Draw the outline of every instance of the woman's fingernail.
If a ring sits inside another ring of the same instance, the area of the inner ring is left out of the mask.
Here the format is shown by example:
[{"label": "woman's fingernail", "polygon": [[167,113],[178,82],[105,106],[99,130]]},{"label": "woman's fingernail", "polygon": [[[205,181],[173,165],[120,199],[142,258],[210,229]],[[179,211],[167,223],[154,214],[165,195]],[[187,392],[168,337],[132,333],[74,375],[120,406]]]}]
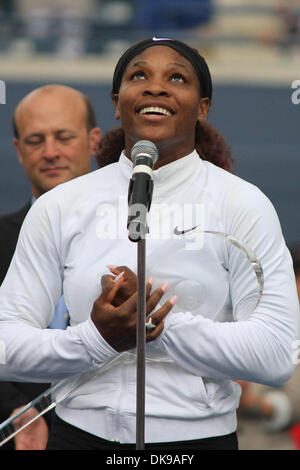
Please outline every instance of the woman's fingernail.
[{"label": "woman's fingernail", "polygon": [[106,266],[110,269],[115,269],[118,267],[115,265],[108,265]]},{"label": "woman's fingernail", "polygon": [[153,284],[153,279],[154,278],[150,277],[147,282],[148,283],[151,285]]},{"label": "woman's fingernail", "polygon": [[174,306],[176,303],[178,299],[178,296],[175,295],[169,299],[170,303]]},{"label": "woman's fingernail", "polygon": [[166,292],[170,286],[170,284],[171,283],[168,282],[164,283],[161,287],[161,289],[164,291],[162,292]]},{"label": "woman's fingernail", "polygon": [[124,275],[124,271],[122,272],[116,276],[113,282],[115,283],[119,281],[123,276]]}]

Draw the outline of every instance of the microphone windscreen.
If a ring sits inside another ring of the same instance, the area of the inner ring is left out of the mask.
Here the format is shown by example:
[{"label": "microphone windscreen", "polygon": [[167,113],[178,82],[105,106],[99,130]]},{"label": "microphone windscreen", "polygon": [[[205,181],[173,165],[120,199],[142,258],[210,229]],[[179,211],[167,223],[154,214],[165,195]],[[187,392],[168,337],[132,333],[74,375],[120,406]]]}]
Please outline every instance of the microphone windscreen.
[{"label": "microphone windscreen", "polygon": [[152,166],[155,164],[158,159],[159,155],[158,149],[157,148],[153,142],[145,140],[141,140],[136,143],[132,148],[131,153],[131,158],[133,162],[134,166],[136,163],[138,158],[141,157],[147,157],[151,159],[153,163],[152,162]]}]

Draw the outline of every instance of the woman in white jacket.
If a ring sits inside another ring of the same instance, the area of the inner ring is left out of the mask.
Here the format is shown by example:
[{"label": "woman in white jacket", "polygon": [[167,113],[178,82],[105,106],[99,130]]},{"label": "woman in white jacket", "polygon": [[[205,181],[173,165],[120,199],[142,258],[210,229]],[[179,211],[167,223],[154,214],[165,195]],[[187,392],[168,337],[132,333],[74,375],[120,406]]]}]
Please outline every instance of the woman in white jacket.
[{"label": "woman in white jacket", "polygon": [[[133,449],[135,440],[135,392],[136,294],[131,295],[132,273],[136,273],[136,244],[129,241],[126,227],[128,185],[132,174],[131,149],[138,140],[150,140],[157,146],[159,157],[154,169],[154,185],[146,260],[148,284],[147,313],[153,312],[152,321],[156,327],[146,334],[146,449],[237,449],[236,428],[236,409],[239,403],[240,387],[234,380],[244,380],[276,386],[283,384],[293,373],[293,345],[299,333],[297,324],[299,308],[291,260],[283,239],[277,216],[270,202],[257,188],[230,173],[231,158],[217,133],[212,132],[205,123],[212,96],[210,73],[204,59],[193,49],[179,41],[153,38],[135,45],[122,56],[115,70],[112,95],[116,111],[116,118],[121,120],[122,131],[108,134],[104,139],[99,161],[103,168],[56,188],[38,200],[25,220],[15,255],[0,292],[0,339],[4,346],[0,376],[6,380],[55,381],[83,372],[103,368],[103,372],[78,388],[56,407],[56,418],[47,449]],[[231,235],[253,251],[260,261],[264,275],[264,286],[259,305],[254,309],[258,286],[256,277],[249,277],[248,262],[242,259],[240,250],[212,232]],[[69,312],[71,326],[65,331],[47,330],[57,299],[63,293]],[[116,154],[105,161],[107,141],[114,150],[123,147],[122,156]],[[108,285],[109,265],[126,266],[123,270],[110,268],[118,276]],[[114,358],[110,367],[102,367]]]}]

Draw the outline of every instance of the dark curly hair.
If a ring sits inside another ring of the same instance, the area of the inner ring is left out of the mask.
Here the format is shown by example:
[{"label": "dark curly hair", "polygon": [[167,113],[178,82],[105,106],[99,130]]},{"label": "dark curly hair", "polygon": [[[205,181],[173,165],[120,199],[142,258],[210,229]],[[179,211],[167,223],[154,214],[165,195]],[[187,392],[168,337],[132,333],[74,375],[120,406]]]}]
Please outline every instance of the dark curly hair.
[{"label": "dark curly hair", "polygon": [[[201,158],[210,162],[228,171],[232,172],[233,170],[234,162],[231,149],[226,142],[225,138],[212,126],[206,122],[198,122],[195,131],[195,148]],[[106,132],[100,142],[99,148],[96,154],[96,158],[99,168],[118,161],[121,153],[125,146],[125,138],[123,128],[116,128],[116,129]]]}]

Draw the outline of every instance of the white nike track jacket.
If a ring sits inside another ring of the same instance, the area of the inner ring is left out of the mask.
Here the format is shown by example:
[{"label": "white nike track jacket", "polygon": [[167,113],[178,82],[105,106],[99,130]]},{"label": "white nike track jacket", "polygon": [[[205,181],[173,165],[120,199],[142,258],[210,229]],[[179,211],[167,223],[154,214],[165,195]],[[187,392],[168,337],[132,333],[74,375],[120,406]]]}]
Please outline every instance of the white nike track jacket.
[{"label": "white nike track jacket", "polygon": [[[258,188],[200,158],[196,151],[155,171],[153,199],[148,219],[149,229],[146,244],[146,277],[153,277],[155,288],[168,280],[171,285],[161,302],[176,294],[179,300],[166,319],[163,333],[146,347],[146,413],[145,442],[161,442],[196,439],[227,434],[236,430],[236,409],[239,403],[240,388],[235,379],[280,386],[292,375],[295,365],[294,347],[299,337],[299,306],[291,258],[285,244],[274,208]],[[137,273],[137,244],[129,241],[127,231],[127,192],[133,164],[122,154],[118,162],[59,186],[38,199],[26,217],[9,271],[0,289],[0,343],[1,349],[0,380],[56,382],[74,375],[99,370],[98,375],[83,383],[56,407],[57,414],[67,422],[107,440],[123,442],[135,442],[136,373],[136,350],[120,354],[103,339],[90,318],[93,303],[101,292],[101,275],[109,273],[107,265],[126,265]],[[71,326],[65,331],[47,329],[62,293],[69,311]],[[256,270],[248,256],[249,252],[254,254],[262,268],[263,276]],[[223,234],[229,235],[238,243],[232,243]]]}]

